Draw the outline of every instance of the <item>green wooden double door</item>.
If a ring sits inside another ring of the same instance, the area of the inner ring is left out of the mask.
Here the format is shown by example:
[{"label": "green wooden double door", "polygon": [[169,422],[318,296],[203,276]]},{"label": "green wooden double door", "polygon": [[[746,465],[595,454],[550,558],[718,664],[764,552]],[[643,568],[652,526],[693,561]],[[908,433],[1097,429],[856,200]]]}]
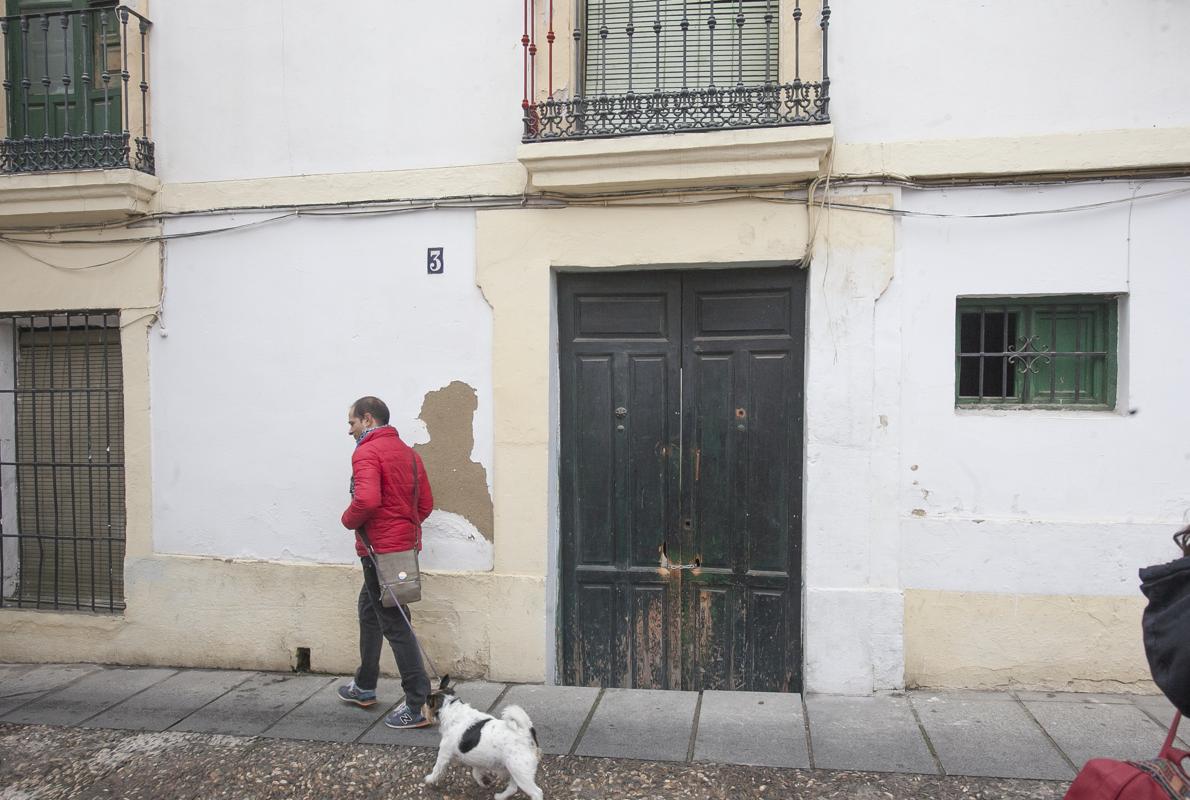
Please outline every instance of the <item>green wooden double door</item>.
[{"label": "green wooden double door", "polygon": [[563,681],[570,684],[646,688],[801,691],[801,528],[805,271],[788,268],[559,275],[558,303],[561,421],[560,496],[561,589],[560,648]]}]

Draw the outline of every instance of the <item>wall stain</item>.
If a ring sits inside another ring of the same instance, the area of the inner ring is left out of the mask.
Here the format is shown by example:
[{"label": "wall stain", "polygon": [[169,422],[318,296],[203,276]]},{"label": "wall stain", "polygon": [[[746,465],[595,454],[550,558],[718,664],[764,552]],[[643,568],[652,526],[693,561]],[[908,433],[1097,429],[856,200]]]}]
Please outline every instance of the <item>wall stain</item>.
[{"label": "wall stain", "polygon": [[487,540],[493,541],[493,503],[488,487],[485,467],[471,459],[474,443],[473,420],[478,404],[476,391],[464,382],[454,381],[445,387],[426,393],[419,416],[426,426],[431,441],[414,447],[422,458],[431,480],[436,508],[461,515],[474,525]]}]

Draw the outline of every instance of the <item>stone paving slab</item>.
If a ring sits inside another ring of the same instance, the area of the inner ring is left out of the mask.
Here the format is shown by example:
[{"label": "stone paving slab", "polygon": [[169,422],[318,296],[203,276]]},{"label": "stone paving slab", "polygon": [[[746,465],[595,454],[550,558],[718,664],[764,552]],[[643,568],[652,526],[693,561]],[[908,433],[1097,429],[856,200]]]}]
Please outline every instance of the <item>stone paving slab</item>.
[{"label": "stone paving slab", "polygon": [[99,669],[96,665],[83,664],[81,665],[45,665],[12,675],[0,676],[0,718],[43,694],[67,684]]},{"label": "stone paving slab", "polygon": [[[1170,701],[1162,694],[1156,695],[1133,695],[1131,699],[1133,703],[1157,723],[1166,734],[1177,710]],[[1181,725],[1177,740],[1182,749],[1190,749],[1190,722],[1186,722]]]},{"label": "stone paving slab", "polygon": [[1124,694],[1057,692],[1034,691],[1019,691],[1015,693],[1019,699],[1027,703],[1040,702],[1119,704],[1131,704],[1131,696]]},{"label": "stone paving slab", "polygon": [[[440,738],[437,726],[419,729],[397,730],[389,728],[379,719],[358,741],[369,744],[393,744],[411,746],[437,747]],[[460,683],[455,686],[456,695],[463,701],[482,711],[488,711],[505,689],[506,684],[475,681]],[[385,709],[386,713],[397,705],[394,704]]]},{"label": "stone paving slab", "polygon": [[686,761],[698,698],[697,692],[681,691],[606,689],[600,699],[588,727],[575,751],[577,755],[628,758],[662,761]]},{"label": "stone paving slab", "polygon": [[[1176,707],[1161,693],[1160,695],[1137,695],[1132,697],[1132,703],[1153,718],[1168,731],[1168,727],[1172,721],[1176,711]],[[1190,734],[1190,722],[1183,729],[1183,734]]]},{"label": "stone paving slab", "polygon": [[[1078,766],[1091,757],[1153,758],[1175,709],[1163,696],[1050,692],[913,692],[908,698],[889,695],[866,697],[807,696],[808,719],[804,721],[798,696],[704,691],[692,757],[698,761],[781,767],[809,766],[803,727],[810,725],[815,768],[936,774],[937,768],[911,712],[915,706],[947,774],[1069,781],[1073,774],[1065,755]],[[311,741],[437,746],[439,730],[392,731],[379,718],[392,709],[401,693],[396,679],[381,681],[381,703],[367,711],[339,702],[334,689],[348,679],[329,676],[67,665],[0,664],[0,719],[13,722],[157,731],[172,725],[173,730]],[[472,682],[458,685],[460,697],[478,708],[495,711],[512,702],[523,706],[533,719],[546,753],[663,761],[687,760],[698,693],[585,688]],[[134,750],[162,739],[128,740]],[[282,777],[291,771],[278,764],[268,774]],[[590,725],[580,741],[574,741],[590,714]],[[384,755],[395,764],[405,763],[406,756]],[[102,755],[120,761],[123,751]]]},{"label": "stone paving slab", "polygon": [[331,681],[330,676],[266,674],[261,673],[249,678],[238,686],[171,727],[175,731],[224,734],[240,736],[258,736],[295,707]]},{"label": "stone paving slab", "polygon": [[1026,706],[1045,730],[1079,769],[1091,758],[1106,757],[1122,760],[1143,760],[1157,757],[1164,740],[1166,732],[1138,708],[1132,704],[1028,702]]},{"label": "stone paving slab", "polygon": [[36,665],[29,664],[0,663],[0,686],[1,688],[5,680],[13,679],[22,674],[35,668]]},{"label": "stone paving slab", "polygon": [[83,723],[86,727],[155,731],[165,730],[259,673],[239,671],[185,670],[178,673],[90,719]]},{"label": "stone paving slab", "polygon": [[1008,777],[1053,780],[1071,780],[1075,772],[1017,701],[1003,694],[990,698],[968,699],[961,693],[913,693],[910,697],[945,772],[949,775]]},{"label": "stone paving slab", "polygon": [[368,708],[362,708],[345,702],[338,697],[338,688],[349,681],[351,677],[340,677],[333,680],[263,733],[267,737],[298,740],[351,742],[366,732],[376,721],[395,706],[393,699],[401,696],[402,691],[399,679],[381,678],[377,686],[379,702]]},{"label": "stone paving slab", "polygon": [[923,702],[930,699],[950,701],[983,702],[1002,702],[1013,698],[1007,691],[963,689],[947,689],[939,690],[921,689],[909,691],[905,693],[907,697],[911,697],[913,702],[919,705]]},{"label": "stone paving slab", "polygon": [[77,725],[87,719],[175,674],[175,670],[140,668],[108,668],[99,669],[60,689],[50,692],[1,717],[4,721],[24,724]]},{"label": "stone paving slab", "polygon": [[760,766],[808,768],[810,763],[801,698],[800,694],[721,691],[704,691],[702,700],[693,756],[695,760]]},{"label": "stone paving slab", "polygon": [[600,690],[592,687],[517,685],[511,688],[492,713],[497,716],[506,705],[520,705],[528,714],[537,732],[541,749],[548,754],[565,754],[569,752]]},{"label": "stone paving slab", "polygon": [[907,698],[884,695],[854,697],[822,695],[811,695],[806,697],[815,767],[823,769],[930,774],[939,774],[938,766],[930,752]]}]

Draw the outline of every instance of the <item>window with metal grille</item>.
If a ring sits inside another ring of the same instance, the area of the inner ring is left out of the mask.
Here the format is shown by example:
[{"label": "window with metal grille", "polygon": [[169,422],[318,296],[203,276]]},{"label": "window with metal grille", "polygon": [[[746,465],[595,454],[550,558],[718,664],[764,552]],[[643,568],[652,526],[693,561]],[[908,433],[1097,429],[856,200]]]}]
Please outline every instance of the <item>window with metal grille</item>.
[{"label": "window with metal grille", "polygon": [[118,314],[112,310],[0,315],[0,606],[69,609],[114,613],[124,610],[123,566],[125,549],[125,513],[122,368]]},{"label": "window with metal grille", "polygon": [[1070,406],[1112,408],[1116,400],[1118,298],[1101,296],[1055,296],[1022,298],[960,298],[957,303],[956,324],[956,405]]},{"label": "window with metal grille", "polygon": [[757,87],[775,84],[778,80],[778,0],[587,0],[586,7],[585,65],[583,93],[589,97],[708,88]]}]

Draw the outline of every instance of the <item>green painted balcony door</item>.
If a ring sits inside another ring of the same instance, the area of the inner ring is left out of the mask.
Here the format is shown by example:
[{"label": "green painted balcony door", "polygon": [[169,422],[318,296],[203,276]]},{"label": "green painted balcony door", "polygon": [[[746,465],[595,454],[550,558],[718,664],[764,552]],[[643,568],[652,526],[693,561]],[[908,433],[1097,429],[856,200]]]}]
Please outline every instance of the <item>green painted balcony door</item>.
[{"label": "green painted balcony door", "polygon": [[114,2],[92,2],[88,0],[7,0],[6,70],[12,85],[7,108],[8,129],[6,138],[58,138],[108,133],[119,134],[123,131],[120,22]]}]

